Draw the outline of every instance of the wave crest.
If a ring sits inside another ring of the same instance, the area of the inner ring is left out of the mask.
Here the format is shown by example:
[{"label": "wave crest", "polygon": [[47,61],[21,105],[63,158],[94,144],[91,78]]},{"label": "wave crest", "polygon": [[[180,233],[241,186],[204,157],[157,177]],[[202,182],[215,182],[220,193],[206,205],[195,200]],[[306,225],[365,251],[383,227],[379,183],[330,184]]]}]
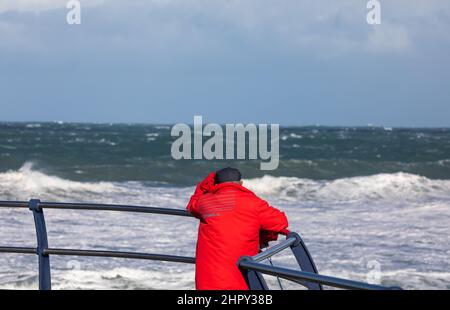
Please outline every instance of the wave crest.
[{"label": "wave crest", "polygon": [[[281,177],[267,176],[246,180],[244,185],[258,194],[269,199],[275,203],[279,201],[294,202],[314,202],[331,204],[389,202],[390,204],[408,202],[450,201],[450,180],[433,180],[417,175],[399,172],[392,174],[380,174],[331,180],[315,180],[293,177]],[[192,191],[192,187],[151,187],[141,182],[78,182],[47,174],[41,171],[35,170],[32,163],[26,163],[18,170],[11,170],[0,174],[0,200],[26,200],[32,198],[61,201],[66,200],[101,202],[139,203],[152,204],[157,203],[184,206]]]},{"label": "wave crest", "polygon": [[11,170],[0,174],[0,200],[27,200],[33,198],[49,201],[90,202],[97,203],[116,203],[133,204],[156,205],[163,207],[177,207],[185,205],[185,201],[190,195],[192,188],[158,187],[150,187],[143,183],[130,181],[126,182],[81,182],[69,180],[56,176],[47,174],[33,168],[33,163],[27,162],[18,170]]},{"label": "wave crest", "polygon": [[33,169],[33,163],[27,162],[18,170],[11,170],[0,174],[0,194],[8,199],[26,199],[43,196],[46,197],[51,193],[56,197],[64,198],[69,195],[80,194],[85,194],[90,195],[95,194],[99,195],[118,190],[113,183],[105,182],[78,182],[64,179],[57,176],[48,175],[42,172]]},{"label": "wave crest", "polygon": [[336,202],[348,202],[388,200],[393,202],[398,201],[402,201],[440,199],[450,200],[450,181],[446,180],[433,180],[417,175],[399,172],[392,174],[380,174],[368,176],[345,178],[328,181],[318,181],[293,177],[280,177],[266,176],[246,181],[246,185],[258,194],[271,197],[276,197],[287,200],[293,200],[314,201],[321,202],[325,201]]}]

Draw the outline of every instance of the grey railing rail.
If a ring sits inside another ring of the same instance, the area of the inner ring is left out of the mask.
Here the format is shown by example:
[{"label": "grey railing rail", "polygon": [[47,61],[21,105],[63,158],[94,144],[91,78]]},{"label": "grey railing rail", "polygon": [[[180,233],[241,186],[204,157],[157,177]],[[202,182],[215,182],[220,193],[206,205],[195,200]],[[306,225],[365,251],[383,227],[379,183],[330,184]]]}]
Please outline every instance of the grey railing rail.
[{"label": "grey railing rail", "polygon": [[173,262],[195,264],[195,258],[191,257],[180,256],[160,254],[139,253],[133,252],[112,251],[98,250],[87,250],[69,249],[49,248],[43,251],[45,255],[77,256],[105,257],[118,258],[125,258],[138,259],[151,260]]},{"label": "grey railing rail", "polygon": [[[284,240],[262,252],[254,256],[244,256],[239,259],[238,264],[239,268],[243,271],[244,276],[251,289],[267,289],[267,285],[261,274],[265,274],[288,280],[302,285],[311,290],[323,290],[322,284],[338,288],[364,290],[381,290],[402,289],[398,287],[388,287],[334,277],[322,275],[319,275],[313,260],[300,236],[296,232],[291,232]],[[301,271],[270,265],[262,264],[261,261],[265,260],[282,251],[290,246],[295,257],[301,268]]]},{"label": "grey railing rail", "polygon": [[[0,201],[0,208],[18,208],[32,211],[35,225],[37,243],[37,247],[24,247],[0,246],[0,253],[25,254],[31,254],[38,255],[39,279],[39,290],[51,290],[51,278],[50,255],[100,257],[123,258],[162,261],[195,264],[195,258],[191,257],[161,254],[141,253],[117,251],[49,248],[44,213],[44,209],[62,209],[108,211],[132,212],[192,217],[190,213],[184,210],[138,206],[106,204],[66,203],[44,202],[34,199],[27,202],[21,201]],[[254,290],[264,290],[268,288],[262,274],[274,275],[300,284],[310,289],[322,290],[322,284],[340,288],[357,289],[391,289],[386,287],[326,276],[319,275],[313,260],[300,236],[292,231],[285,240],[252,257],[243,257],[237,262],[250,288]],[[301,271],[265,265],[260,262],[290,247],[300,267]]]},{"label": "grey railing rail", "polygon": [[309,272],[300,271],[279,267],[262,264],[254,261],[250,258],[243,258],[239,264],[240,268],[260,272],[264,274],[275,276],[292,281],[298,280],[298,283],[312,282],[319,284],[332,286],[337,288],[367,290],[375,290],[398,289],[396,288],[390,288],[378,285],[374,285],[356,281],[321,275]]},{"label": "grey railing rail", "polygon": [[[110,204],[96,204],[74,203],[64,203],[46,202],[42,202],[38,200],[34,200],[39,202],[39,208],[44,209],[60,209],[83,210],[111,211],[134,212],[157,214],[168,215],[184,216],[189,217],[193,217],[190,213],[184,210],[173,209],[152,207],[142,206],[124,205]],[[0,208],[30,208],[30,204],[33,199],[28,202],[18,201],[0,201]]]},{"label": "grey railing rail", "polygon": [[38,254],[39,278],[39,290],[51,290],[51,278],[50,255],[90,256],[93,257],[107,257],[137,259],[187,263],[191,264],[195,263],[195,258],[189,257],[171,255],[112,251],[85,250],[79,249],[61,249],[49,248],[48,244],[47,233],[44,215],[44,209],[61,209],[109,211],[134,212],[166,215],[185,216],[192,217],[187,211],[183,210],[150,207],[122,205],[101,204],[65,203],[43,202],[37,199],[33,199],[28,202],[20,201],[0,201],[0,208],[11,208],[28,209],[32,211],[34,219],[36,232],[37,244],[37,248],[23,247],[10,247],[0,246],[0,253],[31,254]]},{"label": "grey railing rail", "polygon": [[0,253],[9,253],[26,254],[37,254],[37,248],[25,247],[0,247]]}]

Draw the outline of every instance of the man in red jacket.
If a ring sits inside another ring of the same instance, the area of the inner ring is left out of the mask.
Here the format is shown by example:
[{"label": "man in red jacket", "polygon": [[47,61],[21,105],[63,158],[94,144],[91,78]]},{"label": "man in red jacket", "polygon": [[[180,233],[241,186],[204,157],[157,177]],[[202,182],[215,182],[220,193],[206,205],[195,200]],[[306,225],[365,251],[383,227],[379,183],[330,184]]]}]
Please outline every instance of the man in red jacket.
[{"label": "man in red jacket", "polygon": [[260,251],[260,245],[277,239],[279,233],[287,234],[288,221],[284,213],[272,207],[265,201],[257,197],[254,193],[242,186],[241,174],[237,169],[226,168],[208,175],[206,179],[199,183],[194,194],[191,198],[187,208],[190,213],[200,220],[196,253],[196,288],[200,290],[247,290],[248,286],[236,263],[241,256],[254,256]]}]

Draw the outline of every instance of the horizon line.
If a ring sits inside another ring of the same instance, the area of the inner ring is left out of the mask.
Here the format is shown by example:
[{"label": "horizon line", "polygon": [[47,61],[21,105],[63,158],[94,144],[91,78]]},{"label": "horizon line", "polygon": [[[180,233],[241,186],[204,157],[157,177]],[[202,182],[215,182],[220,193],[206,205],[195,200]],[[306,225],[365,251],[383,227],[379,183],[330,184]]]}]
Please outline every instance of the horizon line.
[{"label": "horizon line", "polygon": [[[337,128],[373,128],[396,129],[450,129],[450,125],[448,126],[437,126],[433,125],[423,126],[405,126],[369,124],[365,125],[341,125],[315,124],[295,125],[289,124],[285,125],[277,123],[252,123],[255,124],[278,124],[282,128],[301,128],[314,127]],[[59,120],[47,121],[12,121],[0,120],[0,124],[8,124],[6,123],[15,124],[71,124],[75,125],[76,124],[105,125],[143,125],[166,126],[172,126],[183,122],[174,123],[142,122],[125,122],[121,121],[115,122],[97,121],[63,121]],[[228,124],[253,124],[251,123],[238,122],[234,123],[221,123],[211,122],[219,125],[224,126]],[[192,123],[183,123],[191,126],[195,125]],[[205,123],[206,125],[211,123]]]}]

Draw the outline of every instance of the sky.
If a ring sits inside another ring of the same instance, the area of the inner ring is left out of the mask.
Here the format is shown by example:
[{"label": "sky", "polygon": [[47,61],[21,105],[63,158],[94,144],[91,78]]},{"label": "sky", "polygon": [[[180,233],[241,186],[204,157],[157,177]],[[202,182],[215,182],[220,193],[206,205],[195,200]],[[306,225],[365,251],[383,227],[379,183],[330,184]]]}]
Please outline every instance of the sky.
[{"label": "sky", "polygon": [[194,115],[202,115],[205,123],[275,123],[286,125],[364,126],[368,124],[384,126],[419,127],[450,127],[450,0],[381,0],[381,25],[369,25],[366,20],[367,0],[132,0],[81,0],[81,25],[70,25],[66,23],[67,0],[0,0],[0,121],[124,122],[129,123],[166,123],[193,122]]}]

